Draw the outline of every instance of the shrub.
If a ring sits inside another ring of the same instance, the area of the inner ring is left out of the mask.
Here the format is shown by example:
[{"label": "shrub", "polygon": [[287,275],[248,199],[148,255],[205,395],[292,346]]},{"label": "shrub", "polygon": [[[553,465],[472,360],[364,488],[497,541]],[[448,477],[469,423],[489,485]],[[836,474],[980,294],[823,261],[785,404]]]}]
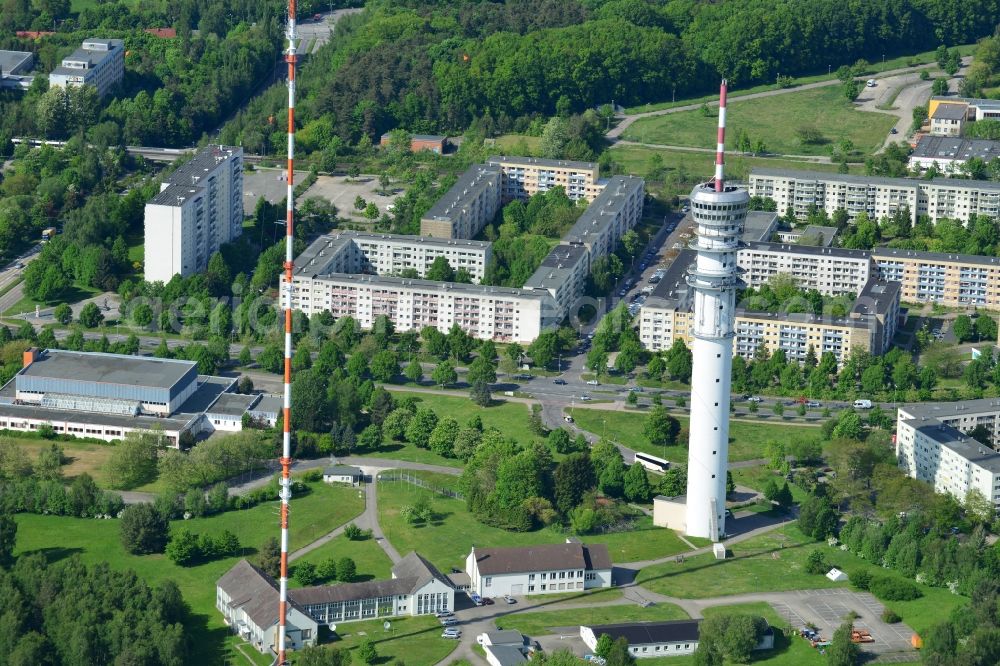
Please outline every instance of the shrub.
[{"label": "shrub", "polygon": [[828,568],[821,551],[817,549],[810,552],[807,560],[806,569],[808,573],[815,574],[824,574]]},{"label": "shrub", "polygon": [[895,601],[907,601],[916,599],[921,597],[922,593],[916,585],[908,581],[900,579],[887,577],[872,578],[869,588],[872,593],[882,600]]},{"label": "shrub", "polygon": [[850,580],[853,586],[861,590],[869,590],[873,577],[871,570],[865,569],[850,575]]},{"label": "shrub", "polygon": [[312,483],[321,481],[323,476],[323,470],[319,468],[309,470],[302,475],[301,481],[307,483]]},{"label": "shrub", "polygon": [[885,608],[881,614],[881,618],[885,623],[889,624],[893,624],[901,622],[902,618],[895,612],[889,608]]}]

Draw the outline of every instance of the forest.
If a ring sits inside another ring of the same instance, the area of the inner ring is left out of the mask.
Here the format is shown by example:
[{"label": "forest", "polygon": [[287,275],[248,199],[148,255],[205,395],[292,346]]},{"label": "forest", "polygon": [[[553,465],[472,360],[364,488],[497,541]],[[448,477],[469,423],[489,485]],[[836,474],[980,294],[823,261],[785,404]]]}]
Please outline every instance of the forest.
[{"label": "forest", "polygon": [[[300,76],[299,116],[307,130],[313,122],[332,128],[342,140],[353,143],[399,126],[413,132],[457,132],[476,124],[489,134],[526,130],[536,115],[566,115],[611,102],[626,105],[658,101],[712,90],[723,75],[739,88],[847,64],[969,42],[991,34],[1000,17],[1000,2],[992,0],[961,8],[941,0],[875,0],[863,3],[845,3],[834,0],[730,0],[721,4],[687,0],[514,0],[507,2],[369,1],[365,13],[339,21],[333,40],[305,64]],[[275,85],[222,130],[227,141],[244,140],[244,145],[275,145],[282,121],[269,126],[267,119],[283,115],[285,88]]]}]

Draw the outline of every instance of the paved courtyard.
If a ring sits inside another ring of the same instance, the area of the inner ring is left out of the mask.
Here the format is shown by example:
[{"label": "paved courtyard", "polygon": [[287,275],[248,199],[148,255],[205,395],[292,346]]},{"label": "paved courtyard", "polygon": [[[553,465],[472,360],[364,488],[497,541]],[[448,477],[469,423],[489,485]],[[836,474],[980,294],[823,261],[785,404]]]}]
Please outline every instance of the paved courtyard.
[{"label": "paved courtyard", "polygon": [[780,594],[782,601],[769,600],[778,614],[787,620],[794,630],[811,623],[816,625],[822,638],[830,639],[850,611],[855,611],[860,617],[854,621],[855,628],[869,631],[876,642],[860,645],[864,651],[879,655],[886,653],[907,653],[911,660],[914,654],[909,643],[914,630],[902,623],[887,624],[880,618],[885,607],[870,593],[853,591],[848,589],[836,589],[788,592]]},{"label": "paved courtyard", "polygon": [[378,207],[381,213],[388,213],[388,207],[398,195],[402,194],[402,187],[397,183],[390,184],[388,197],[377,192],[381,189],[378,176],[372,175],[360,175],[357,180],[352,180],[345,176],[327,176],[321,175],[311,187],[304,193],[303,198],[319,197],[332,203],[337,208],[339,216],[346,217],[359,222],[369,222],[354,207],[355,197],[360,196],[368,202],[374,202]]},{"label": "paved courtyard", "polygon": [[[268,203],[277,203],[285,198],[287,191],[287,183],[284,169],[258,167],[252,172],[244,172],[243,178],[244,184],[244,209],[246,214],[251,215],[259,198],[263,196]],[[308,171],[302,170],[295,170],[295,177],[296,183],[300,182],[308,175]]]}]

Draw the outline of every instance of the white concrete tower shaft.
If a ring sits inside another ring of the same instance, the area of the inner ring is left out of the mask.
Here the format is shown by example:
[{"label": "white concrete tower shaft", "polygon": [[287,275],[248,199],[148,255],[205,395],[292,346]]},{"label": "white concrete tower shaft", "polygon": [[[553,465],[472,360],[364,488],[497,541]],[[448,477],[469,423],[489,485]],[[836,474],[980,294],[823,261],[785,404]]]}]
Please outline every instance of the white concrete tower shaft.
[{"label": "white concrete tower shaft", "polygon": [[722,81],[716,171],[713,181],[695,186],[691,194],[691,212],[696,223],[696,237],[689,246],[697,252],[697,263],[686,278],[694,297],[694,318],[691,331],[693,361],[688,473],[686,503],[686,531],[688,535],[719,540],[725,532],[725,510],[732,356],[736,293],[740,282],[737,264],[737,252],[749,202],[748,191],[732,186],[726,186],[723,179],[726,84]]}]

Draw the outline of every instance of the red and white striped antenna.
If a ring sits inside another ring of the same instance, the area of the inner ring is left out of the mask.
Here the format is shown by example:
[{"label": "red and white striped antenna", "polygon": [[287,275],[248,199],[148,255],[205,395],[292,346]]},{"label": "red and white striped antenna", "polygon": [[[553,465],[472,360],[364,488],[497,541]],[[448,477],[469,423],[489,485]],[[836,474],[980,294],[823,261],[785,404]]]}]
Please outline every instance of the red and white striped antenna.
[{"label": "red and white striped antenna", "polygon": [[294,172],[294,146],[295,128],[294,124],[296,56],[296,0],[289,0],[287,30],[288,47],[285,57],[288,67],[288,114],[286,232],[286,252],[284,266],[284,282],[285,296],[284,321],[285,327],[284,360],[283,433],[282,444],[280,490],[281,507],[280,520],[281,535],[280,544],[279,612],[277,647],[278,651],[277,664],[283,666],[287,663],[286,654],[286,628],[288,601],[287,596],[289,537],[289,503],[291,496],[290,472],[291,464],[290,420],[291,410],[292,310],[293,274]]},{"label": "red and white striped antenna", "polygon": [[720,97],[717,144],[716,164],[715,171],[715,192],[724,192],[724,167],[726,115],[727,99],[727,81],[723,78],[720,88]]}]

